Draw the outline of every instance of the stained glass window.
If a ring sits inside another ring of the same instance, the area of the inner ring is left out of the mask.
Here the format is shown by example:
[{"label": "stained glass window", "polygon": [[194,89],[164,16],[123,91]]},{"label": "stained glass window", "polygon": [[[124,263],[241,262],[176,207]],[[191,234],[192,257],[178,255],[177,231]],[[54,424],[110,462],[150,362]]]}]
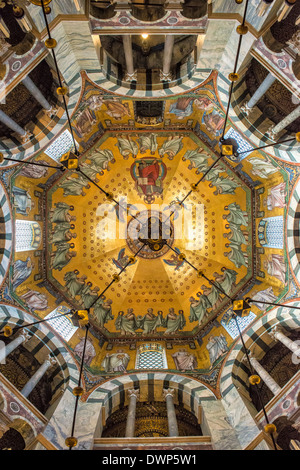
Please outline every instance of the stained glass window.
[{"label": "stained glass window", "polygon": [[15,236],[15,252],[28,251],[38,249],[41,241],[41,229],[38,223],[34,221],[20,220],[17,219],[15,225],[16,229]]},{"label": "stained glass window", "polygon": [[[49,323],[53,329],[55,329],[60,336],[67,342],[73,335],[77,329],[73,324],[70,317],[67,315],[51,320]],[[71,310],[65,306],[60,306],[54,310],[44,318],[48,320],[61,314],[69,312]]]},{"label": "stained glass window", "polygon": [[154,343],[148,343],[140,346],[139,347],[137,352],[136,369],[163,369],[167,368],[167,364],[165,352],[164,348],[160,344]]},{"label": "stained glass window", "polygon": [[245,152],[247,153],[243,153],[240,157],[240,161],[246,157],[253,151],[253,147],[242,137],[240,133],[238,133],[235,129],[231,127],[225,135],[224,137],[225,139],[230,138],[231,138],[235,139],[238,145],[238,152]]},{"label": "stained glass window", "polygon": [[69,130],[66,130],[56,138],[48,147],[44,152],[46,154],[56,161],[60,161],[61,157],[66,153],[71,150],[74,150],[74,146],[72,136]]},{"label": "stained glass window", "polygon": [[[240,335],[239,334],[238,328],[236,324],[236,321],[232,316],[233,311],[230,308],[223,316],[221,320],[221,324],[234,340],[236,338]],[[236,317],[237,319],[238,325],[241,332],[246,329],[246,327],[257,317],[254,313],[250,311],[249,315],[242,317]]]}]

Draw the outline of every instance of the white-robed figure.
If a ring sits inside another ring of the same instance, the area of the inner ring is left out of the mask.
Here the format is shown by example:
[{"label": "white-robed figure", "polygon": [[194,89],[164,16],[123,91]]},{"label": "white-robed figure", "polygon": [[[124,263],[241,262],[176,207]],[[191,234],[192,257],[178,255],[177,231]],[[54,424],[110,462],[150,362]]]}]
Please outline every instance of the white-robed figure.
[{"label": "white-robed figure", "polygon": [[266,205],[268,210],[270,211],[277,207],[280,208],[284,208],[286,205],[286,199],[287,193],[286,188],[286,184],[285,182],[281,182],[281,183],[275,186],[270,189],[270,194],[263,200],[263,204]]},{"label": "white-robed figure", "polygon": [[264,262],[264,267],[267,271],[270,276],[273,276],[277,278],[281,283],[285,284],[286,268],[286,266],[284,260],[284,256],[279,254],[271,254]]},{"label": "white-robed figure", "polygon": [[216,360],[230,349],[228,349],[227,341],[224,335],[220,334],[219,336],[215,336],[211,335],[208,342],[206,347],[209,353],[209,357],[211,366],[212,367]]},{"label": "white-robed figure", "polygon": [[110,354],[111,355],[107,354],[106,355],[104,359],[101,363],[101,367],[106,371],[104,372],[114,372],[118,371],[123,372],[125,371],[128,365],[130,358],[130,356],[121,349],[119,349],[116,353]]},{"label": "white-robed figure", "polygon": [[250,298],[252,299],[254,304],[261,310],[265,310],[268,306],[268,304],[260,303],[261,301],[268,302],[274,303],[275,302],[277,298],[274,294],[272,286],[268,288],[257,292],[258,291],[253,291]]},{"label": "white-robed figure", "polygon": [[26,216],[28,215],[33,206],[34,205],[30,195],[29,192],[24,189],[19,188],[15,186],[14,185],[12,189],[13,197],[13,203],[16,209],[16,213]]}]

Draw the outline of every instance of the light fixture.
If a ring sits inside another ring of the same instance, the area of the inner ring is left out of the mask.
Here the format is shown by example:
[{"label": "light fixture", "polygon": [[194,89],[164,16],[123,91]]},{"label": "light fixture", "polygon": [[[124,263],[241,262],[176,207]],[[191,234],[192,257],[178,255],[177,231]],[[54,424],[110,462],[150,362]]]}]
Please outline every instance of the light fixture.
[{"label": "light fixture", "polygon": [[142,33],[141,36],[143,39],[146,39],[150,36],[146,33]]}]

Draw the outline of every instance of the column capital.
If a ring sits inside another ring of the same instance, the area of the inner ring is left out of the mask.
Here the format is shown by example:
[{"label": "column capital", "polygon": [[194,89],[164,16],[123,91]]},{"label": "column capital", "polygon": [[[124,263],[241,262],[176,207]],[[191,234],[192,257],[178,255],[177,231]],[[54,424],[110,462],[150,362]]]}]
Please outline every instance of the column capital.
[{"label": "column capital", "polygon": [[53,357],[49,355],[44,362],[48,365],[50,366],[48,367],[52,366],[57,365],[57,361],[56,358]]},{"label": "column capital", "polygon": [[115,7],[115,11],[123,11],[130,10],[130,0],[111,0],[111,2],[114,6]]},{"label": "column capital", "polygon": [[172,11],[177,10],[181,11],[183,7],[184,0],[167,0],[166,4],[164,5],[164,9],[167,11]]},{"label": "column capital", "polygon": [[7,424],[0,421],[0,438],[2,438],[3,434],[9,430],[10,429],[8,425]]},{"label": "column capital", "polygon": [[139,389],[130,389],[129,388],[128,393],[129,398],[135,397],[138,401],[139,397],[139,393],[140,393]]},{"label": "column capital", "polygon": [[241,112],[247,116],[248,116],[253,109],[254,108],[252,108],[248,106],[248,102],[246,101],[240,108]]},{"label": "column capital", "polygon": [[279,325],[275,325],[269,332],[269,334],[273,339],[277,341],[278,340],[276,336],[276,333],[283,333],[284,335],[284,331],[283,328]]},{"label": "column capital", "polygon": [[175,390],[170,388],[166,389],[163,389],[163,395],[166,400],[167,396],[172,396],[170,397],[174,398]]},{"label": "column capital", "polygon": [[23,343],[25,343],[32,337],[29,333],[29,332],[24,329],[22,329],[20,335],[19,333],[19,337],[23,339]]}]

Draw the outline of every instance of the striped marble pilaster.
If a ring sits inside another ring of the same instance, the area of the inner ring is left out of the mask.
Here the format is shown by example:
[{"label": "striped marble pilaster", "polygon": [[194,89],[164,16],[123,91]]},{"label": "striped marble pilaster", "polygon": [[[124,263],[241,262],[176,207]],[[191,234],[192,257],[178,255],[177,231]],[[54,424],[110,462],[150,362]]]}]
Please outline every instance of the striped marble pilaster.
[{"label": "striped marble pilaster", "polygon": [[287,224],[286,239],[287,241],[289,261],[293,276],[298,286],[300,286],[300,178],[298,178],[293,191],[291,195],[288,207],[287,220]]},{"label": "striped marble pilaster", "polygon": [[0,262],[0,286],[2,285],[8,272],[11,257],[12,249],[12,239],[13,235],[12,218],[11,209],[8,196],[2,184],[0,182]]}]

